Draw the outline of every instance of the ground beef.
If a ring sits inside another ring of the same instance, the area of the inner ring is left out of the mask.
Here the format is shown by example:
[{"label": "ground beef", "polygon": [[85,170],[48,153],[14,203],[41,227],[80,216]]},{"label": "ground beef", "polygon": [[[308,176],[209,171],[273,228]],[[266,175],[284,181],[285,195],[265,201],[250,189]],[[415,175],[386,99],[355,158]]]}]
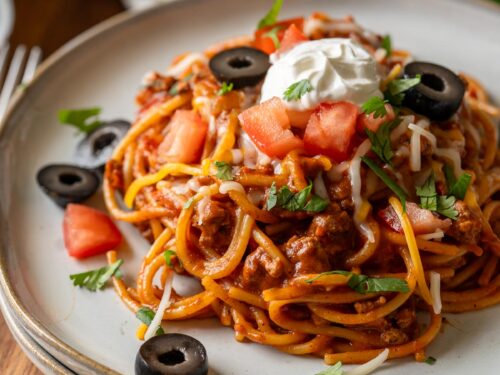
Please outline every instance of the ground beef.
[{"label": "ground beef", "polygon": [[328,254],[321,245],[316,236],[301,236],[293,235],[284,246],[284,251],[286,255],[294,265],[296,274],[321,273],[330,270],[330,266]]},{"label": "ground beef", "polygon": [[216,201],[209,198],[204,198],[195,206],[195,213],[192,220],[193,226],[201,231],[198,241],[198,246],[211,249],[223,248],[227,248],[231,240],[232,209],[229,205],[223,202]]},{"label": "ground beef", "polygon": [[351,183],[348,175],[345,175],[340,181],[331,183],[328,187],[328,193],[331,200],[335,202],[338,202],[343,209],[351,211],[353,210],[353,204],[351,190]]},{"label": "ground beef", "polygon": [[279,285],[284,269],[283,263],[277,258],[271,257],[263,248],[259,247],[247,256],[244,263],[241,282],[244,287],[260,290],[264,290]]},{"label": "ground beef", "polygon": [[387,302],[385,297],[381,296],[380,298],[374,301],[369,301],[357,302],[353,305],[357,313],[366,313],[375,309],[383,305]]},{"label": "ground beef", "polygon": [[395,328],[389,328],[381,333],[380,337],[383,342],[389,345],[398,345],[403,344],[409,341],[409,339],[408,335],[399,329]]},{"label": "ground beef", "polygon": [[404,308],[396,313],[395,317],[395,321],[398,327],[403,330],[411,330],[414,326],[415,328],[416,320],[416,314],[414,309]]},{"label": "ground beef", "polygon": [[105,170],[105,175],[106,179],[109,183],[112,188],[121,191],[123,188],[123,167],[122,163],[117,161],[113,159],[110,159],[107,166]]},{"label": "ground beef", "polygon": [[470,210],[463,201],[457,201],[455,204],[455,208],[458,212],[458,216],[457,220],[453,221],[452,225],[445,234],[461,243],[472,244],[477,244],[482,230],[482,219]]}]

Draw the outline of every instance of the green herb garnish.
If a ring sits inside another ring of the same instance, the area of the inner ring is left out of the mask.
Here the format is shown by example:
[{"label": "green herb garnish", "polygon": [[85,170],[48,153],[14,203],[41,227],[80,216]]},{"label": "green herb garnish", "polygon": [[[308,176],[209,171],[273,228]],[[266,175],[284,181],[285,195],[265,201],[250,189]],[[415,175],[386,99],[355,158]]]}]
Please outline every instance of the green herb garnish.
[{"label": "green herb garnish", "polygon": [[219,96],[223,96],[232,91],[234,84],[232,83],[227,84],[227,82],[222,82],[221,88],[218,90],[217,95]]},{"label": "green herb garnish", "polygon": [[343,375],[342,362],[339,361],[334,365],[316,374],[317,375]]},{"label": "green herb garnish", "polygon": [[283,4],[283,0],[275,0],[271,8],[268,12],[259,22],[257,28],[260,29],[275,24],[277,21],[278,16]]},{"label": "green herb garnish", "polygon": [[83,287],[91,291],[95,291],[103,288],[106,283],[110,278],[114,276],[118,278],[122,277],[119,268],[123,264],[123,260],[120,259],[112,264],[98,269],[76,274],[72,274],[69,276],[72,281],[74,286]]},{"label": "green herb garnish", "polygon": [[384,94],[385,98],[390,103],[396,106],[400,106],[404,99],[405,92],[411,88],[417,85],[421,82],[421,75],[417,75],[413,78],[405,78],[392,80],[389,84],[387,89]]},{"label": "green herb garnish", "polygon": [[420,198],[420,206],[423,208],[440,214],[451,219],[456,220],[458,215],[458,211],[454,207],[456,200],[453,195],[446,196],[438,195],[436,190],[434,173],[431,174],[422,186],[416,187],[416,193]]},{"label": "green herb garnish", "polygon": [[166,263],[170,268],[173,268],[172,261],[172,256],[176,256],[176,252],[172,250],[169,249],[164,252],[164,255]]},{"label": "green herb garnish", "polygon": [[191,73],[189,74],[181,80],[174,83],[170,89],[168,93],[169,95],[173,96],[179,94],[179,84],[182,83],[186,83],[193,77],[193,73]]},{"label": "green herb garnish", "polygon": [[306,283],[312,283],[316,280],[326,275],[340,274],[349,277],[347,285],[349,287],[353,290],[361,294],[380,292],[399,292],[406,293],[410,291],[407,283],[405,280],[396,278],[374,278],[364,275],[355,274],[347,271],[338,270],[336,271],[332,271],[324,272],[310,279],[306,280]]},{"label": "green herb garnish", "polygon": [[215,161],[215,165],[217,169],[216,176],[218,178],[221,180],[230,181],[228,180],[233,180],[232,167],[227,163],[223,161]]},{"label": "green herb garnish", "polygon": [[381,43],[381,48],[382,48],[386,51],[386,55],[387,57],[391,56],[392,52],[392,43],[390,35],[385,35],[382,40]]},{"label": "green herb garnish", "polygon": [[379,118],[384,116],[387,115],[387,111],[385,106],[388,101],[381,98],[377,96],[373,96],[362,105],[362,110],[365,114],[369,114],[373,113],[373,117],[375,118]]},{"label": "green herb garnish", "polygon": [[375,161],[369,157],[364,156],[360,158],[389,188],[397,195],[401,202],[403,207],[403,212],[407,211],[406,210],[406,198],[407,194],[395,181],[391,179],[381,167],[377,165]]},{"label": "green herb garnish", "polygon": [[73,126],[77,128],[80,131],[87,134],[91,132],[103,124],[98,118],[98,116],[101,112],[101,108],[97,107],[92,108],[80,109],[63,109],[58,112],[58,119],[61,124]]},{"label": "green herb garnish", "polygon": [[275,49],[279,49],[281,45],[280,41],[277,34],[283,27],[281,26],[277,26],[272,29],[264,34],[264,36],[270,37],[273,42],[275,47]]},{"label": "green herb garnish", "polygon": [[424,363],[428,364],[429,365],[434,365],[436,363],[437,359],[431,356],[427,357],[424,361]]},{"label": "green herb garnish", "polygon": [[[136,315],[136,319],[137,318],[143,323],[148,326],[149,326],[154,318],[155,314],[155,312],[151,309],[147,307],[142,307],[137,311]],[[155,334],[157,335],[161,335],[165,333],[161,326],[160,328],[159,326]]]},{"label": "green herb garnish", "polygon": [[269,210],[277,206],[289,211],[299,211],[299,210],[311,212],[321,212],[328,206],[328,202],[320,197],[315,195],[311,195],[312,187],[312,183],[298,193],[293,193],[287,186],[283,186],[278,192],[274,183],[273,183],[269,191],[269,194],[266,203],[266,209]]},{"label": "green herb garnish", "polygon": [[283,99],[287,101],[299,100],[302,96],[309,92],[313,90],[313,87],[311,83],[308,79],[303,79],[290,85],[283,93]]},{"label": "green herb garnish", "polygon": [[391,160],[393,156],[393,151],[391,145],[391,140],[390,135],[393,130],[400,124],[401,120],[398,118],[394,120],[383,124],[382,124],[376,132],[374,132],[368,129],[364,129],[367,135],[371,142],[371,150],[385,163],[391,165]]},{"label": "green herb garnish", "polygon": [[468,187],[469,186],[472,179],[472,176],[468,173],[464,172],[460,177],[451,184],[449,186],[449,195],[452,195],[458,199],[463,200],[466,194]]},{"label": "green herb garnish", "polygon": [[457,220],[458,216],[458,212],[455,208],[456,198],[453,196],[438,196],[437,208],[436,212],[440,213],[440,214],[453,220]]}]

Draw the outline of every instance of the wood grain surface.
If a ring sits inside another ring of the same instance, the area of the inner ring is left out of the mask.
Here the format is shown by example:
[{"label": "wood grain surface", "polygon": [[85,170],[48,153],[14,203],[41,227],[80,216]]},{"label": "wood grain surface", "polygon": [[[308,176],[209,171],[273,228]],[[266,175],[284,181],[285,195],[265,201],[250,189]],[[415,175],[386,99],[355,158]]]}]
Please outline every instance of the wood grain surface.
[{"label": "wood grain surface", "polygon": [[[119,0],[13,0],[16,14],[13,32],[9,39],[12,53],[16,45],[23,44],[29,47],[36,45],[41,46],[44,58],[48,56],[64,43],[93,25],[112,16],[124,10]],[[3,318],[0,313],[0,375],[37,375],[41,373],[24,354],[13,338]],[[4,78],[0,76],[0,87]]]}]

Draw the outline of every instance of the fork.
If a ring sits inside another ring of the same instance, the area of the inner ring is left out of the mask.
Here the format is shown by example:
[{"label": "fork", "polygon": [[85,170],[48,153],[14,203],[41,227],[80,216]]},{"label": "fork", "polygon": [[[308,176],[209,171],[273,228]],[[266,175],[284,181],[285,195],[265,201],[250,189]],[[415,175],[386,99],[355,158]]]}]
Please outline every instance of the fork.
[{"label": "fork", "polygon": [[41,48],[37,46],[33,46],[29,52],[26,63],[25,62],[25,58],[27,53],[27,49],[25,45],[20,45],[16,47],[2,87],[1,80],[8,65],[9,44],[0,47],[0,85],[1,89],[0,96],[0,122],[1,122],[8,108],[9,100],[13,94],[16,88],[22,73],[21,84],[23,86],[28,84],[32,79],[41,60],[42,54]]}]

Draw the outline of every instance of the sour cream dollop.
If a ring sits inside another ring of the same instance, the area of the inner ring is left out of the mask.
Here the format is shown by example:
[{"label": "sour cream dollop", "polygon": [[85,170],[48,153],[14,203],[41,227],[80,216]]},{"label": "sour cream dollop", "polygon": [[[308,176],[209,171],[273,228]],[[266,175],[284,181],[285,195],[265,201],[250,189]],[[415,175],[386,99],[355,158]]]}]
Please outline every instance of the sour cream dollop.
[{"label": "sour cream dollop", "polygon": [[383,97],[379,87],[379,78],[376,61],[362,46],[347,38],[330,38],[300,43],[279,56],[275,54],[271,56],[272,65],[267,74],[261,92],[261,102],[274,97],[283,98],[283,94],[288,87],[294,83],[305,79],[309,80],[314,90],[304,94],[299,100],[284,101],[288,108],[299,111],[312,109],[322,102],[344,100],[361,105],[373,96]]}]

